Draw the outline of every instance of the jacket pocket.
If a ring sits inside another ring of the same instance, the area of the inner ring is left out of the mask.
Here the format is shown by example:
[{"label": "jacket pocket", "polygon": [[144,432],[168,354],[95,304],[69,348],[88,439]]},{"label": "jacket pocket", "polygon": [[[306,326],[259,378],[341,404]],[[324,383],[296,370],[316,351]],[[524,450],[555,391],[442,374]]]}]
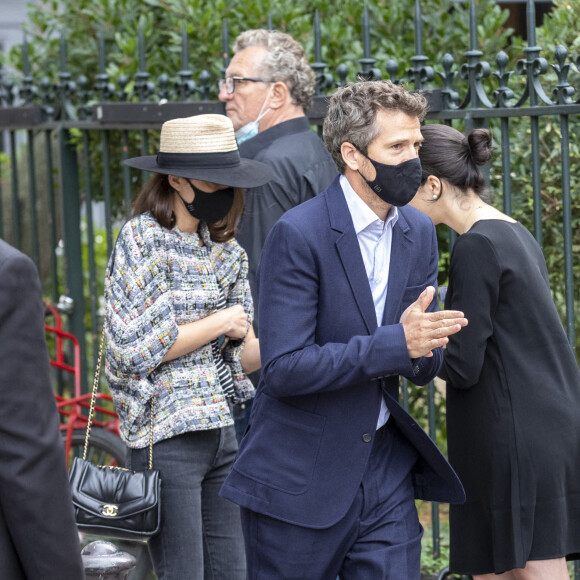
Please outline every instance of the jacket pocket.
[{"label": "jacket pocket", "polygon": [[242,442],[233,469],[248,478],[272,488],[291,494],[300,494],[305,492],[310,484],[317,460],[326,421],[325,417],[299,409],[262,393],[259,412],[253,416],[251,425]]}]

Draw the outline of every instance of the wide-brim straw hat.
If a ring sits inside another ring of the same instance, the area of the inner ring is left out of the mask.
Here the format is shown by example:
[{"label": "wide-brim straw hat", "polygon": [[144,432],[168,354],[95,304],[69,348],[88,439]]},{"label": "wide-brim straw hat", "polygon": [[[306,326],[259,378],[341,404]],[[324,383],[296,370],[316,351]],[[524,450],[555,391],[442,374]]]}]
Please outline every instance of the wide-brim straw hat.
[{"label": "wide-brim straw hat", "polygon": [[147,171],[205,181],[222,185],[245,188],[263,185],[274,177],[271,167],[261,162],[240,157],[232,123],[226,115],[207,114],[183,118],[172,119],[164,123],[161,129],[159,154],[155,155],[143,156],[128,159],[123,162],[131,167]]}]

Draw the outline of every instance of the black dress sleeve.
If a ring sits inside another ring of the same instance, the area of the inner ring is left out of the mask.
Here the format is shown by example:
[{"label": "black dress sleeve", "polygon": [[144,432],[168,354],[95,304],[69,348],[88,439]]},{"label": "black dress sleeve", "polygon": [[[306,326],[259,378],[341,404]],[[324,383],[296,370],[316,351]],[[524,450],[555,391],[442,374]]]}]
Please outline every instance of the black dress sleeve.
[{"label": "black dress sleeve", "polygon": [[487,343],[493,333],[493,317],[498,302],[501,276],[501,270],[498,258],[489,239],[482,235],[474,233],[468,233],[461,235],[454,246],[450,263],[450,282],[445,304],[445,308],[463,311],[468,321],[468,326],[463,328],[459,333],[451,336],[444,353],[444,361],[439,376],[456,388],[469,388],[476,384],[480,377],[484,361]]}]

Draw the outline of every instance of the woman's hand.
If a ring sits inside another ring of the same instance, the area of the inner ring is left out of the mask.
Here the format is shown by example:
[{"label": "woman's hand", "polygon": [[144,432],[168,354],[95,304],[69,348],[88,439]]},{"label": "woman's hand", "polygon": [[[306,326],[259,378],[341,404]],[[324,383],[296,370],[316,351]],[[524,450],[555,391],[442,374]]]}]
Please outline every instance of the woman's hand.
[{"label": "woman's hand", "polygon": [[256,337],[252,325],[247,334],[241,357],[241,361],[242,368],[246,374],[252,373],[261,367],[261,359],[259,347],[259,339]]},{"label": "woman's hand", "polygon": [[223,334],[233,339],[243,339],[248,332],[248,316],[241,305],[237,305],[221,310],[212,316],[221,316],[223,327]]},{"label": "woman's hand", "polygon": [[248,316],[241,305],[236,305],[219,311],[197,321],[180,325],[178,335],[176,340],[163,359],[163,363],[189,353],[207,344],[222,335],[235,339],[243,339],[248,331]]}]

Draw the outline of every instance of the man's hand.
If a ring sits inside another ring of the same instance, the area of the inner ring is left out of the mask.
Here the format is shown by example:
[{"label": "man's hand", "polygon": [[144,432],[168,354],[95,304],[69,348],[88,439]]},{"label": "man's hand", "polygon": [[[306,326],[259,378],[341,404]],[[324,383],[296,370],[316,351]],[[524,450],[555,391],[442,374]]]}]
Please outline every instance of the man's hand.
[{"label": "man's hand", "polygon": [[416,301],[407,308],[401,316],[400,321],[403,325],[408,350],[410,358],[429,357],[433,356],[432,350],[447,344],[449,335],[459,332],[468,322],[461,311],[450,311],[426,312],[434,297],[435,291],[434,286],[427,286]]}]

